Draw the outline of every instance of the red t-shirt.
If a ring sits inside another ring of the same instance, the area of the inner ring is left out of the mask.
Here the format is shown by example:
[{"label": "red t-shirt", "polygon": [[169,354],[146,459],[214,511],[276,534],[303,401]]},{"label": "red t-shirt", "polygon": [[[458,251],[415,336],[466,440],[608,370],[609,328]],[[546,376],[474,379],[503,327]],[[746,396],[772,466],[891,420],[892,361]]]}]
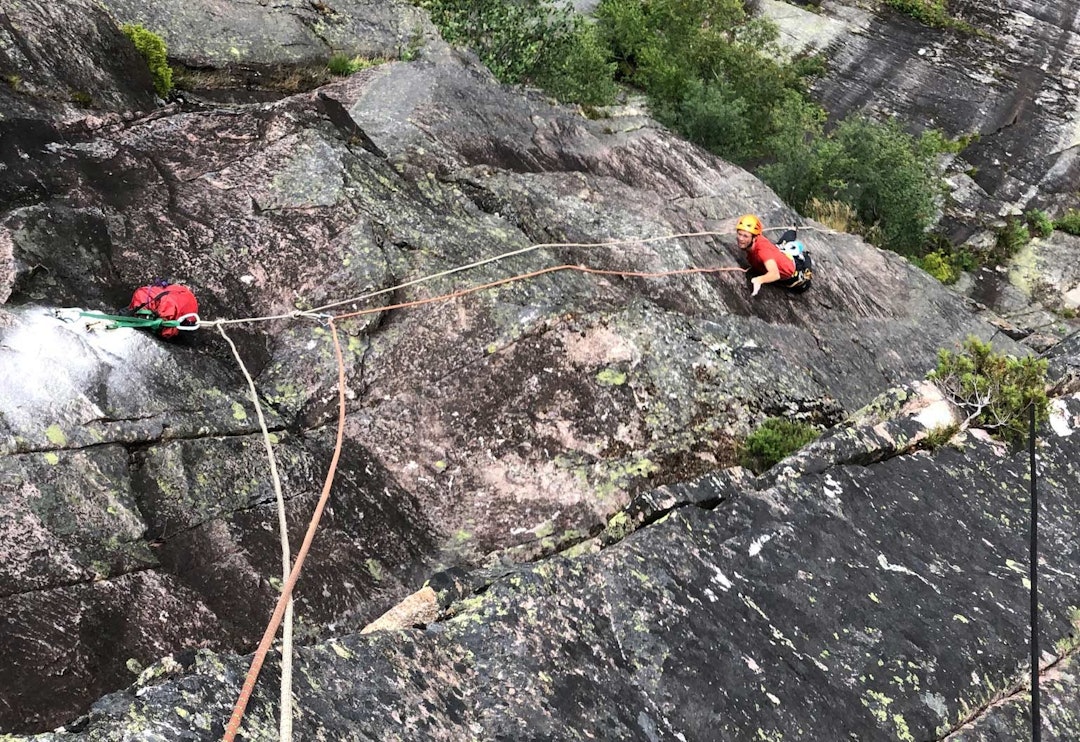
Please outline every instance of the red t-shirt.
[{"label": "red t-shirt", "polygon": [[781,279],[793,278],[796,273],[795,261],[791,257],[784,253],[773,243],[763,235],[758,235],[753,238],[750,248],[746,251],[748,261],[752,269],[761,275],[767,272],[765,262],[770,259],[775,260]]}]

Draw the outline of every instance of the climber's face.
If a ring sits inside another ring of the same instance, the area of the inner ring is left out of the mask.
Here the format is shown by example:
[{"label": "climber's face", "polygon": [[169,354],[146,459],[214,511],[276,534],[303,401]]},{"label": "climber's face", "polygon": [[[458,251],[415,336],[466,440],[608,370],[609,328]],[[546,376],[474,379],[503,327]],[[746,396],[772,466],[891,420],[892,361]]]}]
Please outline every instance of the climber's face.
[{"label": "climber's face", "polygon": [[750,232],[743,230],[738,230],[736,233],[737,244],[740,249],[747,250],[752,242],[753,236]]}]

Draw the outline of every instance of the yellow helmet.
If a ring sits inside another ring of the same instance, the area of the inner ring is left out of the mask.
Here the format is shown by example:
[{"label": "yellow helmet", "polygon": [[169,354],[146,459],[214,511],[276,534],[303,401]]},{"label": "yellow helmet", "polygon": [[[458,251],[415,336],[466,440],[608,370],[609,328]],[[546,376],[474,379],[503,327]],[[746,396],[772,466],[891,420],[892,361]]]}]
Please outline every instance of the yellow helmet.
[{"label": "yellow helmet", "polygon": [[740,217],[736,225],[736,231],[745,231],[755,235],[760,235],[763,231],[763,226],[759,218],[752,214],[747,214]]}]

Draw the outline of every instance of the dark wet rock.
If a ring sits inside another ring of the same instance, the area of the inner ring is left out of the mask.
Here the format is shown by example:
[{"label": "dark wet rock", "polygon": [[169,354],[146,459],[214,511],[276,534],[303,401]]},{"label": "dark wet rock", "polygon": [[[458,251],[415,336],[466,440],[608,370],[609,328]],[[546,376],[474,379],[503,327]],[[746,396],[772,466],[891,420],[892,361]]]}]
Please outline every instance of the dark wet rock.
[{"label": "dark wet rock", "polygon": [[[511,688],[538,689],[570,705],[551,722],[522,695],[480,719],[501,655],[477,661],[485,633],[510,643],[516,620],[535,629],[529,606],[499,608],[506,624],[481,621],[486,599],[512,600],[515,576],[540,589],[537,607],[583,591],[550,609],[571,640],[561,652],[586,656],[636,624],[629,612],[661,594],[632,592],[647,572],[614,560],[634,543],[676,538],[671,524],[721,518],[691,553],[657,545],[656,569],[696,571],[745,520],[740,502],[756,503],[752,522],[772,523],[766,497],[729,471],[737,440],[767,416],[782,415],[833,426],[888,387],[923,377],[938,350],[974,333],[1019,353],[976,306],[895,256],[808,222],[801,225],[819,273],[813,290],[797,297],[769,288],[752,300],[742,272],[650,277],[557,272],[407,309],[398,304],[562,265],[641,272],[738,267],[733,219],[753,209],[774,227],[802,221],[757,180],[642,118],[591,121],[533,94],[504,89],[472,57],[440,49],[411,62],[384,63],[314,92],[263,105],[195,108],[172,104],[145,116],[76,125],[32,121],[0,145],[0,289],[8,298],[0,320],[0,447],[4,472],[0,531],[33,535],[0,564],[4,611],[40,593],[62,601],[77,592],[89,607],[65,623],[58,674],[82,672],[94,652],[147,663],[171,651],[164,685],[150,672],[137,703],[166,699],[190,738],[215,734],[244,662],[188,649],[250,650],[276,598],[281,570],[273,492],[245,382],[225,342],[209,327],[171,344],[131,330],[90,331],[52,316],[52,307],[117,308],[143,283],[164,276],[193,286],[204,318],[256,321],[224,326],[255,379],[281,467],[291,539],[300,542],[330,458],[339,390],[328,311],[368,313],[336,321],[345,360],[347,415],[344,450],[331,499],[297,593],[306,698],[317,709],[303,723],[330,725],[362,708],[399,708],[399,685],[411,702],[429,698],[415,738],[455,738],[471,722],[496,737],[537,720],[534,731],[601,727],[659,736],[670,722],[692,732],[705,722],[688,709],[687,675],[664,686],[655,655],[595,654],[596,687],[557,654],[554,670],[518,665]],[[0,728],[30,731],[70,721],[98,694],[130,680],[123,666],[99,665],[94,681],[50,692],[38,669],[53,650],[20,638],[20,660],[0,683],[33,689],[0,710]],[[127,634],[84,635],[79,616],[94,613],[94,590],[128,582],[135,574],[160,591],[146,605],[191,601],[193,619],[165,633],[152,621],[129,624]],[[839,438],[815,474],[774,486],[813,502],[829,472],[873,479],[870,462],[912,461],[918,486],[931,487],[927,461],[872,437],[841,450]],[[440,608],[463,596],[452,621],[427,622],[428,632],[358,639],[351,636],[433,575]],[[678,658],[749,639],[714,637],[713,645],[648,629],[631,642],[635,653],[672,641]],[[811,508],[799,517],[834,528],[805,558],[825,564],[845,547],[851,532]],[[373,697],[353,679],[320,674],[370,646]],[[18,610],[1,639],[50,635],[31,610]],[[415,674],[404,685],[390,669],[440,665],[460,689]],[[683,628],[717,627],[744,604],[727,602]],[[572,615],[579,603],[614,611],[602,593],[611,573],[618,616]],[[407,286],[402,284],[519,249],[517,256]],[[584,561],[520,566],[575,546]],[[611,516],[621,511],[637,532],[617,545]],[[627,239],[617,246],[528,248],[539,242],[594,243]],[[122,693],[103,702],[99,723],[129,702]],[[210,692],[209,678],[228,683],[194,706],[181,694]],[[925,620],[939,620],[947,606],[928,601]],[[646,699],[638,709],[610,704],[618,697]],[[716,235],[642,241],[704,230]],[[890,435],[916,435],[904,418]],[[547,662],[539,643],[525,660]],[[973,462],[993,448],[976,442]],[[575,575],[565,564],[597,564]],[[853,485],[850,508],[867,494]],[[529,641],[553,643],[537,628]]]},{"label": "dark wet rock", "polygon": [[[221,648],[222,626],[196,593],[187,589],[170,575],[150,570],[130,572],[109,580],[100,575],[93,581],[6,595],[0,605],[0,623],[7,676],[18,682],[7,682],[4,690],[5,708],[20,710],[19,720],[5,718],[5,729],[14,732],[54,727],[72,717],[69,709],[80,709],[88,695],[97,695],[111,691],[119,679],[132,680],[132,669],[181,646]],[[50,704],[42,704],[42,698],[52,699]]]},{"label": "dark wet rock", "polygon": [[[306,738],[401,739],[575,739],[585,736],[626,739],[932,739],[954,732],[969,714],[1025,676],[1028,592],[1026,581],[1027,457],[968,435],[936,451],[894,456],[871,466],[838,465],[758,490],[744,488],[712,509],[685,506],[598,553],[520,567],[479,593],[453,604],[443,620],[418,630],[343,636],[298,651],[296,732]],[[133,688],[102,699],[72,734],[42,735],[40,740],[103,739],[137,730],[171,740],[219,735],[247,662],[237,657],[202,652],[187,666],[171,658],[147,672]],[[1049,662],[1068,649],[1073,619],[1080,545],[1073,525],[1078,438],[1044,429],[1040,437],[1043,558],[1041,627]],[[982,717],[969,739],[1025,739],[1022,710],[1004,703]],[[1076,736],[1076,703],[1058,671],[1045,679],[1057,740]],[[271,671],[258,686],[244,726],[254,739],[274,736],[275,678]],[[1080,414],[1080,398],[1061,399],[1073,417]]]},{"label": "dark wet rock", "polygon": [[[127,676],[126,659],[144,664],[184,646],[245,646],[257,641],[280,586],[280,553],[274,497],[254,413],[233,372],[211,357],[193,355],[189,346],[164,344],[134,330],[86,332],[82,323],[66,323],[42,311],[22,308],[7,311],[0,339],[5,398],[20,404],[4,406],[0,442],[4,455],[0,486],[5,542],[0,591],[4,628],[0,648],[6,657],[4,728],[24,731],[63,723],[93,694],[101,694]],[[345,484],[327,513],[297,600],[298,638],[323,631],[327,624],[356,631],[415,582],[415,568],[432,549],[425,518],[406,494],[380,476],[377,465],[354,446],[343,457],[338,477]],[[333,445],[322,429],[290,434],[269,408],[294,550],[303,536]],[[116,623],[117,629],[101,630],[102,621]]]},{"label": "dark wet rock", "polygon": [[[794,414],[828,423],[865,399],[869,388],[925,373],[938,345],[989,329],[957,298],[896,258],[849,238],[810,236],[824,279],[799,301],[771,290],[751,303],[741,276],[680,279],[593,279],[569,273],[418,311],[381,313],[342,324],[352,402],[348,446],[368,451],[391,495],[371,499],[361,477],[341,480],[345,499],[360,493],[356,513],[406,502],[393,534],[436,532],[447,561],[479,561],[492,549],[519,548],[512,558],[533,558],[595,535],[632,494],[654,481],[678,481],[727,462],[732,440],[765,415]],[[20,228],[27,206],[7,222],[22,255],[39,255],[40,266],[16,281],[11,301],[116,306],[124,289],[163,274],[195,286],[208,318],[286,314],[553,237],[587,241],[711,228],[729,232],[733,198],[745,208],[775,200],[757,181],[654,128],[619,135],[497,88],[486,73],[451,61],[421,67],[436,83],[420,89],[414,65],[386,65],[320,93],[245,112],[167,113],[38,153],[29,165],[59,205],[76,206],[100,225],[77,274],[51,245],[72,237],[80,219],[57,220],[54,233]],[[151,446],[136,455],[136,483],[150,538],[164,540],[156,567],[198,590],[225,629],[215,639],[250,642],[273,597],[271,577],[279,572],[265,470],[259,462],[253,424],[235,374],[229,381],[220,344],[200,333],[192,347],[162,346],[142,335],[70,337],[81,353],[56,360],[56,370],[69,375],[74,418],[60,416],[49,396],[11,418],[11,451],[50,450],[47,420],[56,420],[71,447],[96,444],[101,427],[122,442]],[[329,331],[316,322],[280,323],[238,331],[277,430],[304,431],[332,420],[334,365]],[[384,594],[366,577],[328,601],[313,601],[312,621],[361,626],[410,589],[398,581],[422,567],[429,552],[420,544],[367,542],[360,556],[311,562],[313,588],[372,559],[393,575]],[[608,269],[662,270],[693,265],[737,265],[726,238],[588,252],[538,251],[469,273],[471,283],[573,260]],[[135,389],[105,393],[106,406],[87,386],[119,361],[67,367],[122,340],[182,367],[163,376],[155,365],[128,375]],[[320,466],[283,439],[285,463],[299,467],[289,487],[314,492]],[[397,129],[371,127],[367,101],[378,110],[390,99],[404,105]],[[230,597],[238,583],[260,597],[238,603]],[[240,455],[237,442],[213,439],[242,432],[251,441]],[[356,125],[387,159],[355,137]],[[413,297],[455,286],[445,280]],[[792,218],[776,205],[771,223]],[[260,504],[255,519],[246,515],[254,497]],[[176,389],[175,401],[152,390]],[[185,483],[172,493],[162,483]]]},{"label": "dark wet rock", "polygon": [[[1073,655],[1062,661],[1053,663],[1044,673],[1044,678],[1040,685],[1040,739],[1050,742],[1066,742],[1076,735],[1077,658]],[[995,701],[985,714],[949,738],[958,742],[988,742],[1005,739],[1031,739],[1033,732],[1031,705],[1030,683],[1002,689],[1002,698]]]}]

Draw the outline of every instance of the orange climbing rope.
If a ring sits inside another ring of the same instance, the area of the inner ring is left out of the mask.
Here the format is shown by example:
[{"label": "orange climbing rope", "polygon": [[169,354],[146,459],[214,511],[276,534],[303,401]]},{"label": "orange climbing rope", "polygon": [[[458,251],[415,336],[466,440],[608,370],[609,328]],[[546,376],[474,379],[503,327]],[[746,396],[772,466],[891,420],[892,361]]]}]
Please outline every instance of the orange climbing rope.
[{"label": "orange climbing rope", "polygon": [[[303,542],[267,627],[253,658],[223,738],[223,742],[234,742],[267,653],[273,642],[316,531],[329,496],[342,448],[345,417],[345,368],[337,328],[335,321],[372,313],[419,306],[441,301],[445,301],[510,283],[564,270],[573,270],[589,274],[637,278],[655,278],[682,275],[728,272],[746,272],[744,268],[734,267],[693,268],[654,272],[597,269],[579,265],[566,264],[546,268],[435,296],[391,305],[384,305],[331,316],[328,320],[332,333],[338,370],[338,395],[339,407],[337,435],[334,450],[320,498],[310,522]],[[261,319],[279,319],[283,317],[269,318],[250,318],[251,322]],[[208,322],[203,325],[220,324]]]},{"label": "orange climbing rope", "polygon": [[329,321],[338,369],[338,425],[334,450],[319,500],[288,578],[284,585],[275,609],[253,659],[223,738],[223,742],[232,742],[238,732],[244,713],[267,653],[273,641],[312,542],[319,522],[328,500],[342,449],[345,420],[345,368],[336,325],[333,319]]},{"label": "orange climbing rope", "polygon": [[390,305],[386,305],[334,315],[334,319],[345,319],[367,314],[397,309],[408,308],[452,299],[518,281],[564,270],[573,270],[590,274],[626,277],[654,278],[678,275],[730,272],[746,272],[745,268],[737,267],[693,268],[658,272],[623,271],[591,268],[579,265],[565,264],[518,275],[436,296]]}]

